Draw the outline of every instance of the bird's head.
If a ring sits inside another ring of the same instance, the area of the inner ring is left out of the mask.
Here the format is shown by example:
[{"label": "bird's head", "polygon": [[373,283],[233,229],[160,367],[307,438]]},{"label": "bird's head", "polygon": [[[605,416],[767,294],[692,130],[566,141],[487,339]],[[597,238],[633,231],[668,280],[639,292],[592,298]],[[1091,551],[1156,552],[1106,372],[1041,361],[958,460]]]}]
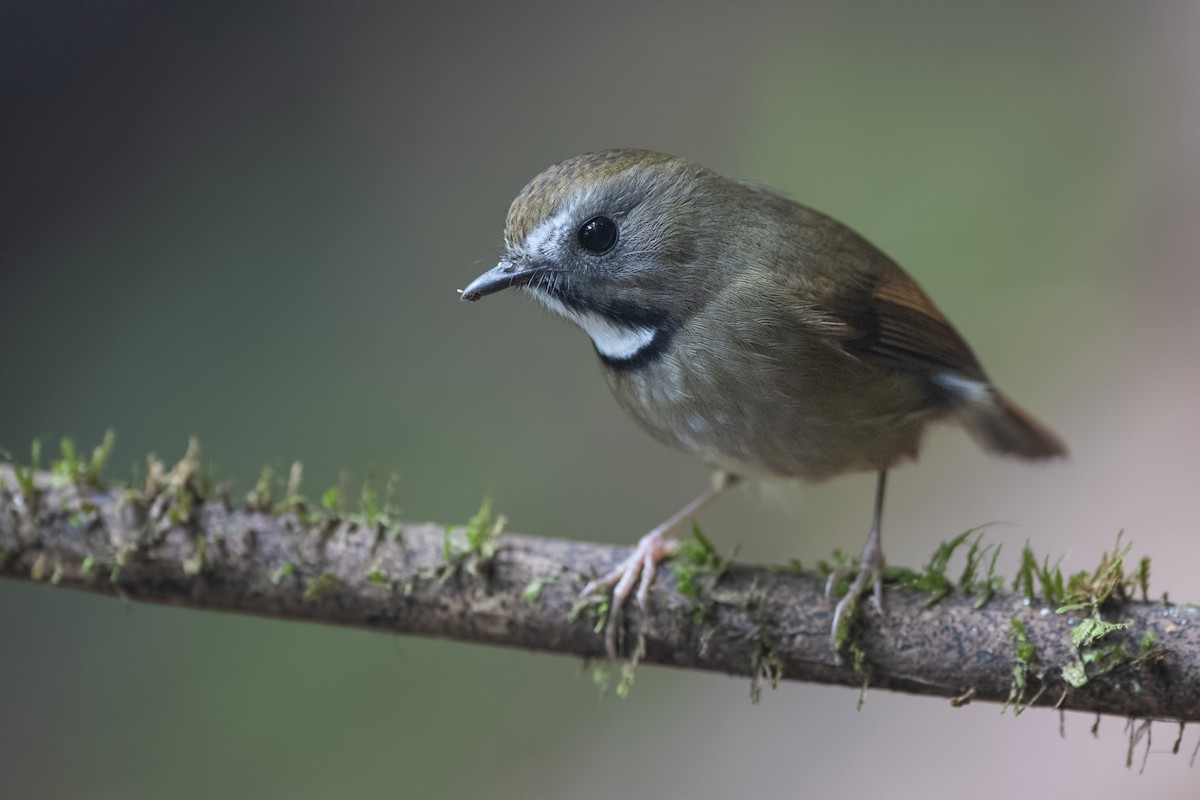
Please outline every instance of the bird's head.
[{"label": "bird's head", "polygon": [[554,311],[576,323],[590,335],[601,358],[612,367],[630,363],[661,347],[683,321],[699,310],[719,277],[714,266],[718,260],[706,257],[719,243],[718,231],[704,222],[711,220],[725,179],[692,162],[645,150],[612,150],[575,157],[554,165],[535,177],[513,201],[506,220],[503,256],[496,266],[473,281],[462,292],[463,299],[472,301],[510,287],[521,287]]}]

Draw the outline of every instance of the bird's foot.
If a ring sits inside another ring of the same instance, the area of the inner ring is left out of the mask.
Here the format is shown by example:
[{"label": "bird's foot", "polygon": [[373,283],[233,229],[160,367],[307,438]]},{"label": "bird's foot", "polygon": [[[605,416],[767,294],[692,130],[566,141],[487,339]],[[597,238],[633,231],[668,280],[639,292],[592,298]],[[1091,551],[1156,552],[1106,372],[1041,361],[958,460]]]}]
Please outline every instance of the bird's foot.
[{"label": "bird's foot", "polygon": [[631,555],[610,572],[588,583],[583,589],[580,596],[585,598],[599,590],[613,587],[604,634],[608,658],[615,658],[617,654],[617,638],[623,609],[637,581],[636,599],[639,607],[644,609],[659,564],[673,552],[678,544],[671,534],[674,526],[669,528],[664,525],[643,536],[636,545]]},{"label": "bird's foot", "polygon": [[[854,619],[858,601],[867,590],[873,586],[872,599],[878,611],[883,614],[882,574],[884,566],[883,554],[876,535],[870,536],[861,556],[857,573],[847,591],[838,602],[834,610],[831,631],[831,648],[840,664],[840,652],[847,639],[850,626]],[[826,602],[832,605],[832,596],[834,585],[846,575],[846,570],[838,570],[830,575],[826,585]]]}]

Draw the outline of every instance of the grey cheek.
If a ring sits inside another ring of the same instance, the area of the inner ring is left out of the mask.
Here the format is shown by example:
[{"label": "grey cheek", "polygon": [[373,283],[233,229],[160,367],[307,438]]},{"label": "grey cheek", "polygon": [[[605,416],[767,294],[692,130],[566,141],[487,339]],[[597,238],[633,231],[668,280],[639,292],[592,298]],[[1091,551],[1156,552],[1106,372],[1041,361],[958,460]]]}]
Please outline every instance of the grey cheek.
[{"label": "grey cheek", "polygon": [[706,432],[711,426],[709,422],[701,415],[693,413],[688,418],[688,424],[691,429],[698,434]]}]

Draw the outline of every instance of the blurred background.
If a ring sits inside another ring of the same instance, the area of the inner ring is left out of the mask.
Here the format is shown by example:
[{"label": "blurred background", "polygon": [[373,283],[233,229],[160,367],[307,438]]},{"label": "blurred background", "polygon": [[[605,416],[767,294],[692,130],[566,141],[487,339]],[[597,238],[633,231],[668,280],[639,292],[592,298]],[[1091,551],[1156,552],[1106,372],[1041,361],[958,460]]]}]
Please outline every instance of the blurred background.
[{"label": "blurred background", "polygon": [[[943,538],[993,520],[1009,573],[1026,538],[1073,570],[1092,566],[1120,531],[1154,561],[1153,589],[1196,601],[1200,317],[1200,8],[1193,4],[631,5],[627,4],[6,3],[0,13],[3,123],[0,127],[0,444],[22,459],[34,437],[93,445],[111,425],[119,434],[110,474],[122,479],[151,452],[175,460],[195,434],[218,473],[249,490],[263,465],[304,461],[308,491],[397,470],[404,519],[465,522],[489,489],[515,531],[629,544],[706,485],[705,468],[645,438],[609,398],[585,335],[514,295],[460,305],[454,291],[494,262],[508,201],[544,166],[577,153],[616,146],[643,146],[688,156],[732,175],[771,185],[852,225],[907,267],[961,329],[998,383],[1060,432],[1073,450],[1069,462],[1035,468],[985,457],[957,430],[936,431],[919,465],[893,473],[885,532],[891,563],[918,566]],[[1016,719],[996,708],[872,692],[859,713],[854,690],[786,684],[752,707],[746,680],[643,667],[629,700],[603,699],[570,658],[137,605],[16,582],[0,582],[0,794],[7,797],[738,796],[1195,797],[1194,729],[1173,758],[1174,726],[1157,725],[1144,775],[1127,768],[1124,721],[1073,716],[1033,710]],[[837,547],[857,552],[869,523],[872,477],[856,476],[813,487],[739,491],[703,517],[709,537],[749,561],[815,560]]]}]

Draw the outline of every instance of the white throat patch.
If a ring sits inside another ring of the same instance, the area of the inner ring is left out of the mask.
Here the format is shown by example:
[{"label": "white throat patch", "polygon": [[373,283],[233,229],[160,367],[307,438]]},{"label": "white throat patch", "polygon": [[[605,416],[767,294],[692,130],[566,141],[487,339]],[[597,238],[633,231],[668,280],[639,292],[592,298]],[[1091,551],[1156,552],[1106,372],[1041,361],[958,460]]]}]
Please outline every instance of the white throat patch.
[{"label": "white throat patch", "polygon": [[[624,361],[634,358],[653,342],[658,332],[653,326],[632,326],[616,323],[599,314],[571,309],[551,295],[540,290],[535,282],[523,287],[550,310],[575,323],[587,333],[601,356],[614,361]],[[544,220],[529,232],[519,247],[522,252],[534,258],[553,259],[558,249],[574,235],[575,220],[580,216],[580,209],[593,202],[593,190],[579,191],[558,213]]]},{"label": "white throat patch", "polygon": [[587,333],[602,356],[619,362],[633,358],[652,343],[657,333],[656,328],[645,326],[630,327],[615,323],[595,313],[574,311],[558,300],[531,287],[526,287],[531,289],[534,296],[549,309],[575,323]]}]

